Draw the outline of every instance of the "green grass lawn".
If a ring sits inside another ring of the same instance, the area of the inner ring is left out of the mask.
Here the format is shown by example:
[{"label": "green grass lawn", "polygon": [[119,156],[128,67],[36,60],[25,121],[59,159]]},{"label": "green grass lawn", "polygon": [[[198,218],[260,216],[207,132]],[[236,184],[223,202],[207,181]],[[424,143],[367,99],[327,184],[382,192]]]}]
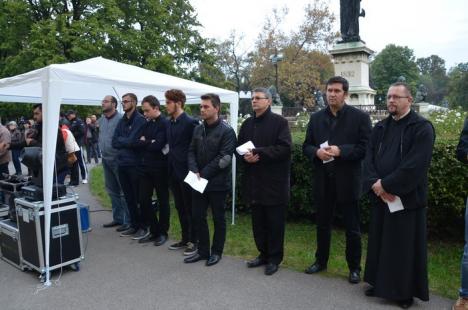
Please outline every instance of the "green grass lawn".
[{"label": "green grass lawn", "polygon": [[[433,293],[454,299],[458,297],[458,290],[460,283],[460,260],[463,249],[463,244],[439,241],[430,241],[428,246],[429,256],[429,280],[430,288]],[[306,222],[288,222],[286,226],[285,245],[285,254],[282,266],[302,272],[306,267],[314,261],[314,255],[316,240],[314,224]],[[236,225],[230,225],[231,213],[227,211],[226,218],[228,223],[225,250],[225,254],[245,259],[253,258],[258,254],[253,240],[250,216],[243,214],[236,214]],[[328,264],[328,270],[322,275],[342,278],[346,280],[348,273],[345,257],[345,232],[334,228],[332,236],[332,244],[330,252],[330,260]],[[91,191],[105,207],[110,208],[110,201],[104,187],[102,166],[99,166],[91,170],[91,180],[90,185]],[[176,240],[180,237],[180,227],[175,209],[171,206],[170,238]],[[363,233],[363,252],[362,265],[364,268],[367,246],[367,235]],[[210,218],[210,231],[213,231],[212,223]]]}]

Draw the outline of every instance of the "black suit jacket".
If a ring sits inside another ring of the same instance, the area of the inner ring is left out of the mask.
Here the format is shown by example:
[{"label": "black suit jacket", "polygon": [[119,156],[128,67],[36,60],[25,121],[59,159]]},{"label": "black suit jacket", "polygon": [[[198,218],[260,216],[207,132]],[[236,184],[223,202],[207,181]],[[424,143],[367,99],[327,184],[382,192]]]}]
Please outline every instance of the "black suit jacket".
[{"label": "black suit jacket", "polygon": [[314,164],[316,168],[315,177],[315,184],[316,196],[319,201],[328,198],[324,197],[325,189],[326,168],[324,163],[317,157],[316,153],[322,143],[328,141],[328,145],[337,145],[340,149],[341,153],[339,157],[336,157],[332,164],[335,165],[335,175],[337,199],[338,202],[348,202],[357,200],[360,196],[361,182],[361,162],[365,156],[366,148],[369,138],[371,130],[371,126],[370,117],[365,113],[351,106],[345,104],[339,112],[335,127],[331,130],[330,123],[330,118],[331,112],[329,107],[311,115],[307,130],[306,137],[303,146],[303,152]]},{"label": "black suit jacket", "polygon": [[184,112],[175,120],[171,119],[167,129],[167,139],[169,147],[168,160],[169,176],[177,181],[183,181],[188,172],[188,152],[194,129],[199,123],[198,121],[189,116]]}]

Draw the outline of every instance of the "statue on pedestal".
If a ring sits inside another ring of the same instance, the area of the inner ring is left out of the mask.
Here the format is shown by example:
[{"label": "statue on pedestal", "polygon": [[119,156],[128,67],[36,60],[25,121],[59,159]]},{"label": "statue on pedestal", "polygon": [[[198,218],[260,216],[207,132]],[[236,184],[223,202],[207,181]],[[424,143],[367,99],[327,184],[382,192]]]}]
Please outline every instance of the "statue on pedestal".
[{"label": "statue on pedestal", "polygon": [[362,9],[361,11],[360,4],[361,0],[340,0],[340,28],[342,41],[339,43],[354,42],[360,42],[359,29],[359,18],[360,16],[364,17],[366,12]]}]

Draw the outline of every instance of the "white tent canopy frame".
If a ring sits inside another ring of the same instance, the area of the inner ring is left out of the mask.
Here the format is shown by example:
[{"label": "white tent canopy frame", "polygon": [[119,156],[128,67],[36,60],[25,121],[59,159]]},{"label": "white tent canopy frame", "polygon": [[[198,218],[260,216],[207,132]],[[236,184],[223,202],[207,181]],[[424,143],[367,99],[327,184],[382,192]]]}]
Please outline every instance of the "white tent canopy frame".
[{"label": "white tent canopy frame", "polygon": [[[45,285],[50,285],[49,255],[50,241],[50,223],[52,192],[58,120],[59,120],[60,104],[87,105],[100,105],[103,98],[107,95],[113,95],[119,98],[125,93],[130,92],[135,93],[140,99],[149,94],[153,95],[160,99],[164,99],[164,92],[169,89],[181,89],[186,95],[188,104],[200,103],[200,95],[210,92],[218,94],[222,102],[229,103],[230,107],[230,120],[232,128],[237,132],[238,110],[238,94],[235,92],[159,73],[134,66],[113,61],[101,57],[97,57],[75,63],[55,64],[23,74],[8,78],[0,79],[0,102],[42,103],[43,121],[42,145],[43,151],[43,180],[45,223],[45,244],[46,280]],[[232,224],[234,224],[235,200],[235,157],[232,166]]]}]

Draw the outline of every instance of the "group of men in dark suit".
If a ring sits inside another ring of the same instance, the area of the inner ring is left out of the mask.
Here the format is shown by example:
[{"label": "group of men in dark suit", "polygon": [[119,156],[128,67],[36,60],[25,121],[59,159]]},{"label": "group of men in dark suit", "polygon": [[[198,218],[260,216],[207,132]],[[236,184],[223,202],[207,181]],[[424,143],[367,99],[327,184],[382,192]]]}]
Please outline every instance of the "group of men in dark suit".
[{"label": "group of men in dark suit", "polygon": [[[254,239],[259,255],[246,263],[249,268],[264,266],[266,276],[276,273],[284,255],[285,216],[290,194],[291,136],[287,120],[271,111],[272,95],[266,88],[257,88],[252,91],[252,106],[254,114],[241,125],[237,141],[234,130],[219,118],[221,103],[217,94],[207,94],[201,97],[201,123],[184,113],[185,95],[181,90],[170,90],[165,93],[168,120],[161,116],[158,99],[150,95],[142,100],[143,112],[147,120],[136,111],[137,97],[133,94],[125,94],[122,99],[125,114],[119,122],[112,137],[112,145],[117,151],[118,175],[129,212],[127,223],[117,217],[106,227],[120,224],[126,227],[121,236],[132,236],[142,242],[154,241],[155,245],[161,245],[166,241],[169,224],[169,208],[167,187],[171,189],[182,230],[181,239],[168,248],[173,250],[184,249],[185,263],[194,263],[204,259],[208,267],[220,262],[226,236],[225,203],[230,184],[229,172],[235,147],[250,143],[250,147],[241,155],[235,154],[244,170],[242,186],[243,198],[251,208]],[[434,139],[434,131],[431,123],[410,110],[412,98],[410,90],[405,83],[394,83],[388,90],[387,103],[390,116],[377,124],[372,130],[369,115],[345,103],[349,88],[348,81],[341,77],[333,77],[327,82],[326,91],[328,107],[311,115],[302,152],[314,163],[317,231],[317,248],[314,262],[305,272],[312,275],[327,268],[331,238],[331,228],[335,210],[341,210],[346,231],[346,258],[350,272],[349,283],[361,282],[361,241],[359,207],[358,201],[363,191],[370,196],[372,210],[365,278],[371,286],[366,292],[366,296],[378,296],[396,301],[403,309],[412,305],[414,295],[424,301],[428,299],[426,242],[425,237],[427,194],[427,175]],[[205,191],[201,193],[191,188],[184,180],[189,171],[208,181]],[[212,210],[215,231],[211,248],[206,217],[209,206]],[[154,188],[157,193],[160,218],[155,216],[150,203]]]}]

